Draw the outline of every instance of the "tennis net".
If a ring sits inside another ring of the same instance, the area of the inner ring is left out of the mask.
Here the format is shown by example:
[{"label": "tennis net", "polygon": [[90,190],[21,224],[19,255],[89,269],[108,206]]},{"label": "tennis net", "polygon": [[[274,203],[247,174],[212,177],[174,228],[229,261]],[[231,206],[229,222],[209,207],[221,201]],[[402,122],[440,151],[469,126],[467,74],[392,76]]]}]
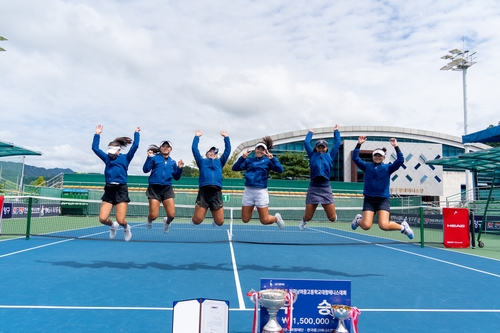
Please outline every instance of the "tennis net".
[{"label": "tennis net", "polygon": [[[370,230],[351,230],[351,223],[355,215],[361,212],[361,207],[337,207],[337,222],[330,222],[319,205],[312,221],[308,222],[306,229],[301,231],[298,227],[304,212],[304,207],[269,207],[269,214],[281,213],[286,225],[285,230],[280,230],[276,224],[264,225],[260,223],[257,212],[253,213],[251,221],[247,223],[241,222],[241,207],[225,207],[225,223],[220,227],[213,227],[211,215],[209,211],[202,224],[194,226],[189,223],[194,210],[194,205],[176,205],[176,216],[167,235],[163,233],[163,223],[164,209],[160,208],[159,216],[151,229],[147,228],[145,222],[149,209],[148,202],[129,202],[127,220],[132,229],[132,241],[155,242],[185,242],[190,243],[233,242],[279,244],[308,245],[373,244],[411,243],[428,244],[443,244],[443,227],[441,209],[416,206],[398,207],[391,207],[391,220],[401,223],[405,217],[415,233],[411,241],[403,234],[397,231],[384,231],[379,228],[376,221]],[[98,215],[101,201],[42,197],[27,197],[5,196],[3,219],[0,223],[0,234],[2,238],[39,236],[64,238],[109,240],[109,227],[98,222]],[[123,229],[119,227],[115,241],[123,240]],[[114,215],[114,210],[111,215],[112,220]]]}]

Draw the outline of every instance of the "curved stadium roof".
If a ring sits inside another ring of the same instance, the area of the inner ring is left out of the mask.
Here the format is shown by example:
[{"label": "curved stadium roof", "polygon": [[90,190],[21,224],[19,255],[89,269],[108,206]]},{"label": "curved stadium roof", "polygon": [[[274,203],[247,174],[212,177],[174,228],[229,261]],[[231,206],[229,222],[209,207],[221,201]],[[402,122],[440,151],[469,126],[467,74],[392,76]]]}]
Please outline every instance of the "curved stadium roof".
[{"label": "curved stadium roof", "polygon": [[[438,143],[456,147],[463,148],[464,146],[460,137],[450,135],[436,132],[421,130],[398,127],[384,126],[341,126],[340,130],[342,138],[353,137],[357,137],[364,134],[369,137],[391,137],[412,139],[424,141],[431,143]],[[308,132],[308,128],[300,130],[273,135],[270,135],[273,140],[275,145],[292,142],[302,142]],[[330,127],[315,128],[314,139],[319,139],[332,138],[333,134],[333,125]],[[236,148],[235,153],[240,154],[248,148],[253,149],[256,143],[260,142],[263,138],[256,139],[247,141],[242,143]],[[481,143],[473,143],[468,146],[473,150],[483,150],[491,147]]]}]

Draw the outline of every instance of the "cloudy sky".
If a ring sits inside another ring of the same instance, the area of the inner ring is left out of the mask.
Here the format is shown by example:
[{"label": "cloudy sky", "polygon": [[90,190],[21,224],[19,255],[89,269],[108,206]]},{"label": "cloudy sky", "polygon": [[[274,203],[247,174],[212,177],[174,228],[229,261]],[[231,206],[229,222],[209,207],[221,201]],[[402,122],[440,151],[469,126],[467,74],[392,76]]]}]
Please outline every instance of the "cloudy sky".
[{"label": "cloudy sky", "polygon": [[101,148],[117,136],[132,136],[136,126],[141,126],[141,143],[130,169],[130,174],[140,174],[148,145],[170,139],[174,146],[172,157],[190,164],[193,159],[190,148],[195,129],[204,131],[199,148],[203,151],[211,145],[222,146],[221,130],[228,131],[234,148],[241,142],[287,131],[339,125],[386,125],[427,130],[459,136],[463,134],[462,72],[439,71],[447,62],[439,58],[456,48],[476,51],[477,63],[467,71],[469,133],[500,122],[500,65],[500,2],[495,0],[419,1],[393,0],[382,1],[370,0],[343,1],[321,0],[212,1],[190,0],[176,1],[154,0],[103,1],[17,0],[0,2],[0,34],[9,39],[0,43],[8,51],[0,53],[0,140],[43,152],[43,157],[27,157],[26,164],[49,168],[70,168],[78,172],[103,172],[103,164],[90,149],[96,124],[104,125]]}]

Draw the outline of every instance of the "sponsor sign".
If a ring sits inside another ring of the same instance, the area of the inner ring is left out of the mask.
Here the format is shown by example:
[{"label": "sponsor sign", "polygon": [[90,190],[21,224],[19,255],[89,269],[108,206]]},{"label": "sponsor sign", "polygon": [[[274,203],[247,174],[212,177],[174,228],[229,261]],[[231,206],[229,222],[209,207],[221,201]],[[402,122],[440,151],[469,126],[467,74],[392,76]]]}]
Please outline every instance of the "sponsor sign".
[{"label": "sponsor sign", "polygon": [[[5,203],[3,209],[3,218],[23,218],[27,217],[28,213],[28,208],[27,204],[11,203]],[[60,204],[33,204],[31,211],[32,217],[60,216]]]},{"label": "sponsor sign", "polygon": [[[261,290],[268,289],[282,289],[296,294],[297,298],[293,306],[291,322],[291,329],[288,330],[287,319],[288,321],[287,307],[277,312],[277,319],[279,323],[283,328],[283,333],[298,332],[304,332],[331,333],[338,326],[338,320],[332,317],[331,305],[351,305],[351,281],[343,280],[316,280],[294,279],[269,279],[261,278]],[[260,306],[260,332],[267,322],[268,316],[267,308]],[[344,322],[350,332],[351,318]]]},{"label": "sponsor sign", "polygon": [[443,226],[444,246],[452,248],[466,248],[470,246],[469,225],[469,210],[466,208],[443,208]]}]

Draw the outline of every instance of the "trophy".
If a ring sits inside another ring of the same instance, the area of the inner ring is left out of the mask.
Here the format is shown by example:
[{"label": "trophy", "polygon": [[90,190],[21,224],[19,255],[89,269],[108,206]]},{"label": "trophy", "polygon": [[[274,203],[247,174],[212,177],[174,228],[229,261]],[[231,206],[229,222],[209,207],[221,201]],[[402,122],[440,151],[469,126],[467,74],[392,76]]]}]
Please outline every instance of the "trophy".
[{"label": "trophy", "polygon": [[338,324],[336,329],[331,333],[347,333],[349,332],[346,327],[344,321],[350,318],[354,319],[353,320],[353,324],[354,332],[358,333],[357,332],[357,323],[360,312],[356,307],[352,307],[344,305],[331,305],[331,315],[336,319],[338,319]]},{"label": "trophy", "polygon": [[[290,309],[289,313],[291,312],[291,308],[296,299],[296,295],[290,293],[284,290],[276,289],[268,289],[257,292],[252,291],[247,294],[250,298],[257,306],[257,302],[260,301],[261,305],[267,309],[269,316],[268,322],[266,324],[263,328],[262,333],[282,333],[283,330],[276,318],[277,313],[279,309],[283,307],[287,302]],[[254,328],[251,332],[255,332],[256,321],[254,316]],[[289,317],[288,325],[290,325],[291,317]]]}]

